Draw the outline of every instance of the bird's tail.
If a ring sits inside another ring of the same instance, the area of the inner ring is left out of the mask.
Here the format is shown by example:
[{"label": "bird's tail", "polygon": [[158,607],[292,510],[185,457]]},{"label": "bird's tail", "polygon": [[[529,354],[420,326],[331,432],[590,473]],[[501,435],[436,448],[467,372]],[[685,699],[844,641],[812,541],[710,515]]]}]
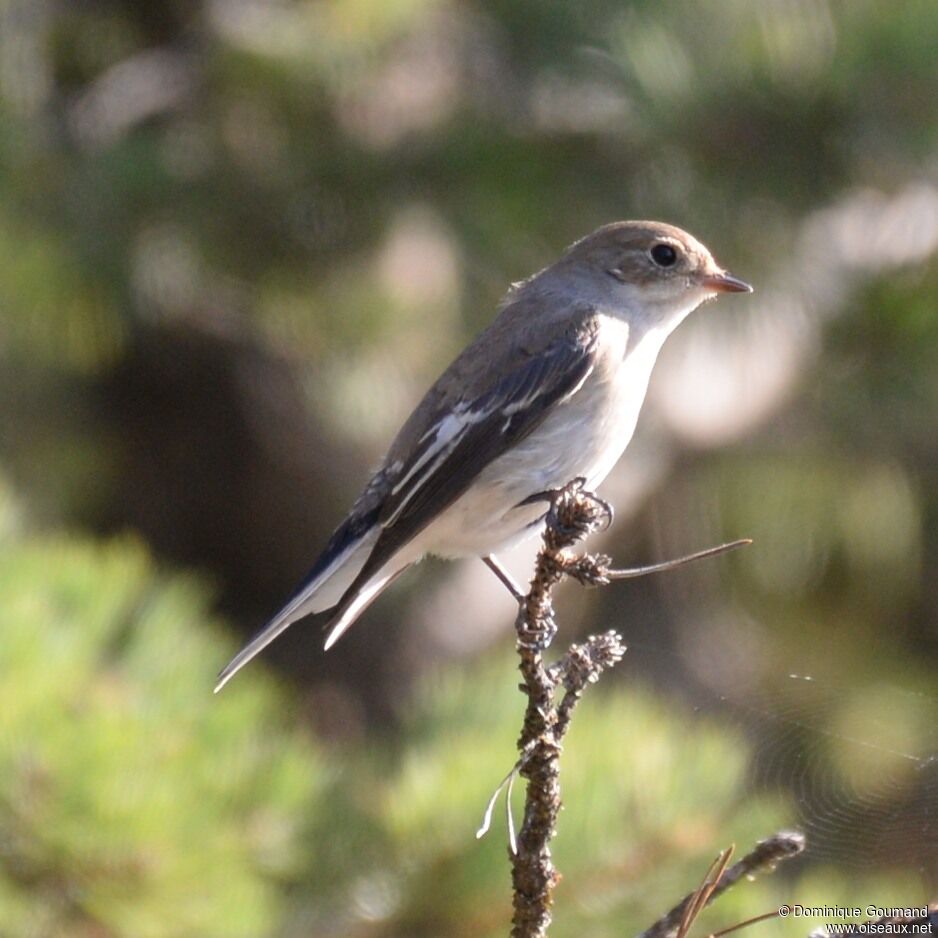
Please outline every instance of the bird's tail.
[{"label": "bird's tail", "polygon": [[354,591],[347,601],[338,608],[335,615],[329,624],[329,631],[324,646],[324,650],[329,650],[383,590],[411,565],[411,560],[401,560],[397,566],[392,568],[390,564],[372,578],[358,590]]},{"label": "bird's tail", "polygon": [[214,693],[218,693],[237,672],[246,665],[293,623],[296,620],[284,612],[279,613],[252,638],[238,653],[219,674],[214,689]]},{"label": "bird's tail", "polygon": [[[363,532],[351,530],[343,526],[336,533],[328,546],[309,574],[286,604],[248,643],[219,674],[215,688],[216,693],[239,671],[280,635],[293,623],[309,614],[326,610],[337,604],[357,577],[371,553],[377,538],[377,530],[367,529]],[[369,597],[359,608],[359,612],[380,592],[379,588],[369,592]],[[354,621],[354,615],[342,630]],[[370,580],[363,592],[372,585]]]}]

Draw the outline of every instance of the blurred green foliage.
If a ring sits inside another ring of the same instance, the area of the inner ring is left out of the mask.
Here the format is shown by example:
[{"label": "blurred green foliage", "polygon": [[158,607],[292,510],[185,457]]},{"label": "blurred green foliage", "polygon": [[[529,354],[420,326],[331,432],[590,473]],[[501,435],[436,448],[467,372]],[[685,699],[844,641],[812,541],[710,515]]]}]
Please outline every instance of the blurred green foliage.
[{"label": "blurred green foliage", "polygon": [[[512,658],[426,676],[403,718],[400,744],[370,740],[329,755],[294,727],[295,703],[258,672],[246,677],[238,691],[211,698],[208,688],[220,644],[206,618],[205,591],[190,578],[161,574],[138,542],[126,538],[97,546],[75,537],[26,535],[14,501],[5,491],[0,540],[0,588],[4,596],[0,709],[0,901],[5,936],[340,935],[503,935],[509,911],[506,829],[501,811],[481,843],[472,836],[490,793],[512,760],[520,703]],[[565,879],[554,934],[620,935],[641,930],[700,879],[715,845],[735,841],[742,848],[783,825],[788,810],[778,798],[748,793],[748,742],[706,716],[683,713],[648,690],[636,687],[593,694],[579,712],[563,757],[564,810],[554,852]],[[787,900],[791,883],[764,877],[724,899],[704,920],[712,928]],[[830,868],[799,876],[798,898],[829,904],[853,902],[857,883]],[[865,901],[917,903],[916,881],[878,876],[863,887]],[[803,934],[803,922],[787,922],[785,934]]]},{"label": "blurred green foliage", "polygon": [[4,935],[269,935],[283,915],[278,903],[280,884],[296,872],[304,857],[299,835],[326,774],[313,746],[284,718],[283,699],[269,682],[255,677],[238,696],[213,701],[205,683],[219,646],[206,622],[205,591],[190,579],[158,573],[140,542],[126,538],[100,546],[58,534],[51,537],[4,538],[0,547],[0,589],[4,595],[0,701],[0,913]]},{"label": "blurred green foliage", "polygon": [[918,901],[937,884],[934,667],[938,650],[938,319],[933,312],[938,279],[938,7],[930,0],[648,2],[529,0],[337,0],[41,3],[0,0],[0,475],[12,481],[0,504],[0,935],[483,935],[504,933],[509,901],[504,832],[471,838],[488,794],[510,765],[521,704],[508,658],[467,661],[494,637],[498,608],[435,594],[440,569],[419,570],[324,660],[316,627],[293,630],[255,669],[214,700],[208,688],[231,649],[216,608],[242,633],[257,627],[303,572],[426,384],[490,315],[506,285],[550,261],[566,242],[615,217],[661,217],[694,231],[758,290],[747,306],[722,304],[689,321],[667,351],[626,470],[612,485],[630,496],[607,548],[624,561],[750,534],[756,547],[713,568],[572,599],[561,620],[580,629],[622,627],[633,650],[577,716],[565,757],[556,934],[618,935],[642,928],[696,883],[715,851],[734,840],[740,849],[801,816],[818,848],[812,863],[729,896],[704,924],[714,928],[787,899],[812,904]]}]

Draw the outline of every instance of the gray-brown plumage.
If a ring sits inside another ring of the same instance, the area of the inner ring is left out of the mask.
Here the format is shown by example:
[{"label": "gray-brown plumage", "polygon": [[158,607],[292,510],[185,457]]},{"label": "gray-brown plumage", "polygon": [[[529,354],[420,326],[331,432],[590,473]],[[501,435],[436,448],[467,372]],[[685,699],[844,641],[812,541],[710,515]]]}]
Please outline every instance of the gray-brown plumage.
[{"label": "gray-brown plumage", "polygon": [[451,557],[494,554],[535,530],[545,506],[524,500],[582,475],[592,487],[600,482],[618,459],[632,435],[653,363],[665,338],[695,306],[719,293],[751,289],[718,267],[706,248],[682,230],[657,222],[621,222],[603,227],[569,247],[557,262],[510,289],[494,322],[450,365],[424,397],[391,444],[387,457],[290,601],[220,674],[217,689],[294,621],[310,613],[333,608],[327,649],[394,578],[428,552]]}]

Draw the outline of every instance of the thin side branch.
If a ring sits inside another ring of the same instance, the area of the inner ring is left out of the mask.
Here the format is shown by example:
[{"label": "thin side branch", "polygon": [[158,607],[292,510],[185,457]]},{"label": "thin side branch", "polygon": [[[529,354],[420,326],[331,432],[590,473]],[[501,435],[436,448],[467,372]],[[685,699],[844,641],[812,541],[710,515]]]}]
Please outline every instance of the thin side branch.
[{"label": "thin side branch", "polygon": [[695,561],[720,555],[752,544],[752,540],[747,538],[733,541],[709,548],[675,559],[655,564],[632,568],[605,571],[606,579],[613,580],[634,578],[674,569]]}]

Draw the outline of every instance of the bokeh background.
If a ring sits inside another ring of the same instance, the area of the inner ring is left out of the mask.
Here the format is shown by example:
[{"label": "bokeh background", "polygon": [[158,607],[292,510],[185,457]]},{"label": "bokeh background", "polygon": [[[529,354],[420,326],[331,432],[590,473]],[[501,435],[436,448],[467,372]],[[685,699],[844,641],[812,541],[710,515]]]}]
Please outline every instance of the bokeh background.
[{"label": "bokeh background", "polygon": [[[326,656],[316,621],[295,628],[214,699],[214,674],[302,577],[415,401],[452,355],[489,321],[505,287],[551,261],[567,243],[610,219],[657,217],[691,229],[758,292],[707,306],[683,325],[661,357],[636,440],[603,491],[619,510],[613,531],[594,542],[623,564],[649,562],[746,535],[754,547],[691,568],[594,592],[566,586],[560,595],[561,644],[603,627],[622,630],[631,651],[579,710],[562,764],[566,807],[555,846],[562,873],[553,935],[620,936],[640,931],[698,882],[717,851],[796,826],[810,841],[805,857],[723,899],[701,927],[716,928],[787,902],[919,906],[938,891],[938,145],[938,6],[931,0],[642,2],[506,0],[0,0],[0,932],[5,936],[362,936],[484,936],[506,934],[510,901],[504,820],[480,842],[473,838],[489,795],[511,764],[520,715],[508,598],[480,563],[426,563],[405,578]],[[793,919],[759,928],[805,936],[818,921]],[[509,560],[523,577],[531,549]]]}]

